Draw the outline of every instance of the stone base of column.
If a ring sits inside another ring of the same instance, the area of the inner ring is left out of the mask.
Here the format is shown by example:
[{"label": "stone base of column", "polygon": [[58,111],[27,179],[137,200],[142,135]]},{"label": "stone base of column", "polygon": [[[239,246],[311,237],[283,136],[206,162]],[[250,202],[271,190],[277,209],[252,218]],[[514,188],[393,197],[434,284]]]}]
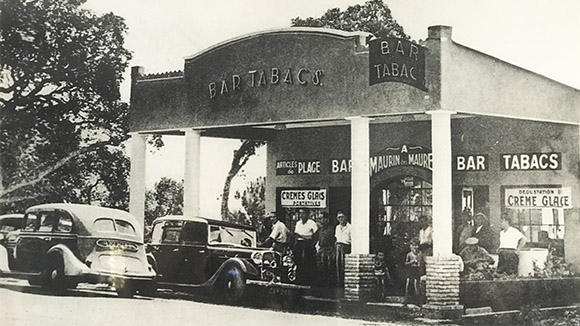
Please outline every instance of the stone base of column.
[{"label": "stone base of column", "polygon": [[461,263],[458,256],[451,256],[447,257],[426,257],[426,270],[427,274],[426,285],[426,294],[427,302],[423,307],[424,317],[436,319],[451,319],[455,320],[460,319],[463,313],[463,307],[459,302],[459,292]]},{"label": "stone base of column", "polygon": [[344,300],[354,302],[366,302],[371,300],[374,298],[376,291],[376,277],[374,274],[374,254],[347,254],[345,260]]}]

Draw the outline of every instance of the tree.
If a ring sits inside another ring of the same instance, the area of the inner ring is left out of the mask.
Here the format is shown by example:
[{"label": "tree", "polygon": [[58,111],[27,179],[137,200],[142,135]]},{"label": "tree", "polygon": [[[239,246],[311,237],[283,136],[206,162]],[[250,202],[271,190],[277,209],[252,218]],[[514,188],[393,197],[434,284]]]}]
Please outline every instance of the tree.
[{"label": "tree", "polygon": [[396,37],[410,39],[405,33],[402,26],[398,24],[391,14],[391,11],[385,3],[381,0],[371,0],[362,5],[358,5],[349,6],[345,11],[341,11],[338,7],[329,10],[319,18],[310,17],[303,19],[299,17],[292,19],[292,26],[298,26],[317,27],[337,29],[345,31],[362,31],[369,32],[378,37]]},{"label": "tree", "polygon": [[66,201],[86,203],[96,202],[117,207],[126,207],[128,199],[127,178],[129,165],[122,144],[128,137],[127,104],[121,102],[119,86],[131,55],[124,47],[124,38],[127,28],[122,18],[111,13],[99,16],[81,7],[85,0],[5,0],[0,3],[1,50],[0,58],[0,211],[21,210],[32,204],[48,201]]},{"label": "tree", "polygon": [[153,222],[156,218],[169,215],[179,215],[183,214],[183,208],[184,186],[183,180],[178,182],[169,178],[163,177],[159,182],[155,183],[154,190],[146,190],[145,211],[145,234],[148,235]]},{"label": "tree", "polygon": [[230,213],[228,205],[231,185],[232,180],[247,162],[251,156],[253,156],[258,148],[267,143],[264,141],[246,140],[242,140],[240,148],[234,151],[232,163],[225,180],[221,200],[221,215],[223,220],[232,221],[232,214]]},{"label": "tree", "polygon": [[236,223],[244,224],[253,226],[257,226],[261,224],[263,219],[265,216],[265,177],[258,177],[256,181],[250,182],[246,185],[246,189],[241,192],[240,191],[236,191],[234,198],[241,201],[241,204],[243,209],[233,213],[230,220]]}]

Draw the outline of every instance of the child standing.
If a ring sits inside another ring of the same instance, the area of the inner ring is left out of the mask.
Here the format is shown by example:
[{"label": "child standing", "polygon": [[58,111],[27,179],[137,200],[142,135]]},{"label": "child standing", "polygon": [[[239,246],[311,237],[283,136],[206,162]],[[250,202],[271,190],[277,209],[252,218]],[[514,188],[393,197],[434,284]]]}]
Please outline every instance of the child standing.
[{"label": "child standing", "polygon": [[420,276],[419,254],[420,256],[419,247],[417,241],[411,241],[410,248],[410,252],[406,256],[405,266],[407,267],[407,271],[405,293],[405,297],[404,304],[409,303],[411,298],[410,295],[410,288],[412,285],[413,291],[413,299],[419,294],[418,289],[418,284]]},{"label": "child standing", "polygon": [[390,276],[389,271],[386,264],[385,256],[384,252],[378,252],[375,258],[374,264],[377,283],[378,296],[381,301],[385,298],[387,285],[390,281]]}]

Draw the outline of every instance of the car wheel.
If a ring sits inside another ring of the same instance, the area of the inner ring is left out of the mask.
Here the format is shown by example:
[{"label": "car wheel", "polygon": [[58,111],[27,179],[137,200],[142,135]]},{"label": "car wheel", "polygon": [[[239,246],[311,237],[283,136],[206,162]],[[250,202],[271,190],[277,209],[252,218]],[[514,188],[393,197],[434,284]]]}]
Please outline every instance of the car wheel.
[{"label": "car wheel", "polygon": [[125,298],[129,298],[133,297],[136,292],[136,290],[131,282],[128,281],[123,279],[115,279],[113,283],[113,286],[119,297]]},{"label": "car wheel", "polygon": [[154,297],[157,293],[157,286],[156,282],[152,281],[141,286],[138,292],[139,292],[139,294],[143,296]]},{"label": "car wheel", "polygon": [[67,283],[65,278],[64,269],[64,265],[62,257],[55,255],[48,257],[47,263],[41,275],[40,285],[52,290],[61,291],[67,289]]},{"label": "car wheel", "polygon": [[245,293],[246,284],[245,283],[245,277],[243,271],[237,266],[231,266],[224,269],[222,273],[218,290],[219,291],[218,296],[224,302],[231,304],[235,304],[240,303]]}]

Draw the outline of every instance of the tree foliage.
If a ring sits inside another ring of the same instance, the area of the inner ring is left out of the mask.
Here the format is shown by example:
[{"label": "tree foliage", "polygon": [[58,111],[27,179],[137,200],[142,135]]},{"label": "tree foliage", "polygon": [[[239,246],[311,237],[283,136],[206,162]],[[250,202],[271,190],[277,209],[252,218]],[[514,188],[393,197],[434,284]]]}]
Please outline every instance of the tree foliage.
[{"label": "tree foliage", "polygon": [[247,183],[246,188],[242,191],[236,191],[234,198],[241,201],[242,208],[229,214],[228,220],[232,222],[246,225],[257,226],[261,225],[265,216],[265,177],[259,177],[254,181]]},{"label": "tree foliage", "polygon": [[120,101],[119,85],[131,54],[123,45],[127,28],[122,18],[111,13],[99,16],[81,7],[85,0],[3,0],[0,4],[1,47],[0,52],[0,196],[0,210],[21,210],[31,204],[50,201],[64,201],[88,203],[97,201],[108,206],[126,207],[128,198],[126,179],[129,165],[122,146],[128,135],[127,112],[129,107]]},{"label": "tree foliage", "polygon": [[[156,218],[168,215],[179,215],[183,214],[184,185],[183,180],[179,181],[176,181],[169,178],[163,177],[159,182],[155,183],[154,189],[146,191],[145,208],[145,229],[149,230],[153,222]],[[147,235],[149,232],[145,231]]]},{"label": "tree foliage", "polygon": [[369,32],[378,37],[396,37],[410,39],[405,33],[402,26],[398,24],[393,17],[389,8],[382,0],[371,0],[362,5],[357,4],[349,7],[343,11],[338,8],[329,9],[325,14],[318,18],[310,17],[303,19],[299,17],[292,19],[292,26],[297,26],[316,27],[337,29],[345,31],[360,31]]}]

